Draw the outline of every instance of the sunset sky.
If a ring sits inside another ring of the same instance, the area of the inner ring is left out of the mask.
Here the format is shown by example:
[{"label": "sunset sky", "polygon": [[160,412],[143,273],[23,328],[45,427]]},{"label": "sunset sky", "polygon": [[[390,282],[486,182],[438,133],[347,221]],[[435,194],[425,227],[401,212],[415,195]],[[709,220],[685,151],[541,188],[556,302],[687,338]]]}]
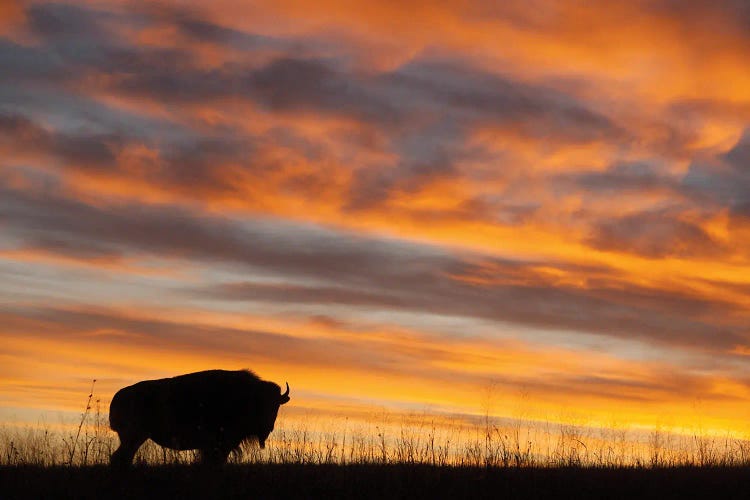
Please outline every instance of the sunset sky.
[{"label": "sunset sky", "polygon": [[124,384],[210,368],[251,368],[264,378],[291,385],[292,405],[302,408],[373,406],[421,411],[479,413],[490,390],[497,415],[511,415],[522,401],[530,418],[563,419],[572,412],[594,425],[618,420],[632,426],[700,424],[713,431],[745,432],[750,415],[750,7],[744,0],[517,1],[373,2],[329,1],[215,2],[106,0],[49,2],[0,1],[0,422],[80,410],[94,377],[103,403]]}]

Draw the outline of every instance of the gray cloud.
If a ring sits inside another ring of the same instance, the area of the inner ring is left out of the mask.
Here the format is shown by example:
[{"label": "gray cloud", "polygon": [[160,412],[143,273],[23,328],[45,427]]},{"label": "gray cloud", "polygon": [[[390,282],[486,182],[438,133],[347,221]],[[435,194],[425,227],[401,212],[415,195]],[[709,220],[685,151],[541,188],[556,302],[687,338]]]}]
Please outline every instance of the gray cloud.
[{"label": "gray cloud", "polygon": [[[284,301],[290,303],[333,303],[471,317],[543,327],[710,349],[730,349],[746,340],[743,326],[732,321],[736,306],[699,296],[630,285],[626,288],[597,271],[584,289],[556,283],[535,272],[533,263],[503,261],[479,255],[458,256],[434,247],[356,235],[268,220],[242,220],[204,215],[176,207],[137,205],[97,207],[60,197],[53,190],[36,194],[4,188],[0,194],[0,223],[25,246],[82,257],[91,254],[113,258],[140,254],[191,259],[219,264],[248,266],[286,279],[315,281],[310,285],[283,285],[238,284],[197,292],[201,297],[212,296],[221,300]],[[672,219],[647,218],[628,220],[616,228],[621,241],[628,237],[639,252],[667,252],[684,237],[710,248],[711,242],[696,228]],[[460,277],[491,278],[489,285],[478,285],[456,279]],[[657,242],[647,241],[645,229]]]},{"label": "gray cloud", "polygon": [[553,181],[570,182],[587,192],[608,195],[621,193],[668,192],[679,194],[680,190],[680,179],[661,173],[658,168],[646,162],[635,162],[631,163],[618,163],[613,165],[605,171],[583,172],[561,176]]},{"label": "gray cloud", "polygon": [[697,224],[680,219],[679,215],[665,211],[655,211],[653,212],[643,212],[614,219],[599,222],[588,240],[589,244],[598,249],[617,251],[624,251],[651,258],[678,257],[686,258],[719,256],[725,254],[728,250],[723,244],[715,240]]},{"label": "gray cloud", "polygon": [[750,130],[747,130],[743,136],[734,147],[722,157],[741,174],[750,174]]},{"label": "gray cloud", "polygon": [[423,124],[438,121],[453,122],[462,129],[476,122],[514,127],[515,132],[531,137],[582,142],[611,138],[626,139],[626,133],[608,118],[570,96],[553,89],[529,85],[456,64],[437,64],[419,60],[384,75],[365,75],[353,73],[335,60],[287,58],[276,59],[260,67],[249,65],[225,65],[218,69],[168,68],[158,65],[127,76],[118,84],[120,90],[155,99],[171,101],[194,101],[231,96],[244,97],[274,111],[310,111],[350,117],[371,124],[387,125],[401,131],[407,124],[420,130]]},{"label": "gray cloud", "polygon": [[[449,343],[420,342],[408,348],[397,338],[390,342],[353,338],[311,338],[297,337],[282,333],[208,325],[204,326],[130,315],[125,316],[107,309],[88,308],[70,309],[35,307],[14,308],[0,306],[0,319],[6,331],[29,338],[51,338],[91,346],[116,347],[125,342],[153,352],[193,353],[199,350],[204,353],[255,362],[262,361],[303,366],[310,370],[335,368],[339,370],[376,371],[381,374],[395,375],[404,380],[420,379],[446,383],[452,390],[471,389],[486,385],[488,379],[496,380],[497,389],[514,393],[521,387],[534,393],[563,396],[573,393],[616,401],[659,402],[666,396],[692,401],[698,393],[704,399],[728,399],[724,395],[713,392],[709,378],[688,373],[682,370],[647,373],[628,378],[615,374],[585,376],[560,374],[555,379],[541,380],[533,376],[506,375],[501,379],[495,379],[492,372],[476,373],[432,365],[439,361],[466,362],[471,360],[454,351]],[[121,359],[100,359],[96,363],[103,371],[109,368],[108,363],[122,363]]]},{"label": "gray cloud", "polygon": [[718,26],[722,26],[725,30],[737,32],[744,35],[750,25],[750,6],[744,0],[729,0],[722,2],[714,2],[710,0],[660,0],[656,1],[642,0],[639,2],[644,11],[668,17],[678,22],[686,28],[698,31],[708,31]]},{"label": "gray cloud", "polygon": [[635,286],[624,289],[602,284],[583,290],[562,286],[555,287],[542,282],[530,272],[528,285],[500,284],[481,287],[460,283],[441,277],[437,269],[432,275],[416,276],[405,273],[401,278],[381,279],[371,275],[368,284],[360,287],[340,283],[328,286],[311,286],[238,283],[195,291],[198,297],[219,300],[330,305],[334,304],[468,317],[503,322],[511,322],[533,327],[591,333],[675,346],[691,347],[711,351],[729,349],[746,341],[745,331],[741,324],[714,322],[707,322],[704,318],[727,313],[735,309],[732,305],[656,290],[639,289]]},{"label": "gray cloud", "polygon": [[4,69],[0,76],[0,83],[7,85],[18,84],[31,81],[46,81],[51,78],[58,84],[75,76],[74,71],[55,53],[32,47],[23,46],[6,39],[0,38],[0,65]]},{"label": "gray cloud", "polygon": [[174,20],[175,24],[183,34],[193,39],[205,42],[223,45],[237,49],[251,50],[261,48],[274,48],[279,49],[288,48],[288,43],[277,38],[243,32],[216,24],[196,16],[188,15],[184,13],[178,14]]},{"label": "gray cloud", "polygon": [[166,206],[130,205],[98,208],[76,201],[60,197],[53,192],[43,192],[36,195],[5,188],[1,190],[0,220],[12,226],[14,231],[29,239],[53,235],[84,247],[91,240],[109,248],[113,256],[132,251],[215,260],[257,266],[291,274],[321,273],[332,278],[348,276],[355,281],[364,268],[387,274],[402,268],[417,270],[428,268],[434,260],[447,260],[446,253],[436,249],[343,234],[271,220],[244,221],[204,215],[184,209]]},{"label": "gray cloud", "polygon": [[417,102],[427,99],[433,111],[443,110],[446,106],[457,114],[454,118],[473,119],[489,123],[512,124],[518,132],[531,137],[585,142],[605,138],[626,139],[625,132],[605,116],[569,95],[554,89],[525,83],[465,66],[459,63],[416,60],[390,74],[379,77]]},{"label": "gray cloud", "polygon": [[[118,14],[63,4],[34,4],[27,9],[29,28],[43,38],[43,44],[32,48],[21,47],[5,41],[0,51],[0,60],[13,64],[13,77],[47,76],[62,71],[72,75],[98,71],[114,77],[116,89],[163,101],[182,102],[237,96],[248,99],[275,111],[294,111],[307,110],[347,116],[367,122],[391,126],[430,120],[447,113],[446,119],[459,123],[480,120],[518,125],[517,130],[530,136],[551,138],[564,136],[566,140],[590,141],[613,135],[621,137],[623,132],[606,117],[573,97],[552,89],[521,83],[457,63],[417,60],[386,74],[359,74],[342,60],[307,55],[310,46],[321,45],[314,40],[277,39],[226,28],[199,17],[196,12],[174,8],[144,8]],[[194,66],[191,54],[186,50],[135,46],[110,27],[115,26],[138,28],[158,25],[173,26],[190,38],[247,50],[272,48],[280,55],[268,63],[259,64],[248,58],[207,70]]]},{"label": "gray cloud", "polygon": [[64,338],[70,342],[119,345],[126,340],[143,349],[191,352],[199,350],[217,355],[243,356],[250,360],[266,360],[308,366],[315,366],[335,364],[343,368],[391,370],[400,363],[389,361],[389,354],[384,352],[378,357],[365,355],[360,345],[349,341],[340,340],[299,338],[282,333],[214,326],[201,326],[136,316],[123,316],[108,310],[95,308],[78,310],[41,308],[0,308],[0,319],[7,330],[41,338],[49,337]]},{"label": "gray cloud", "polygon": [[[344,56],[317,55],[298,40],[265,37],[220,26],[188,10],[140,7],[117,13],[57,4],[35,4],[27,9],[29,28],[42,38],[38,45],[24,48],[0,38],[0,60],[11,69],[0,76],[0,97],[9,96],[0,111],[13,118],[44,121],[44,128],[33,122],[33,140],[15,142],[14,148],[40,152],[65,161],[68,168],[98,168],[100,174],[143,181],[159,188],[201,198],[212,192],[242,198],[247,196],[225,170],[230,163],[244,175],[262,175],[263,169],[276,167],[265,163],[257,143],[284,147],[275,131],[261,138],[200,123],[192,132],[175,123],[148,123],[131,117],[114,124],[112,117],[119,112],[92,108],[89,116],[78,116],[85,107],[73,89],[81,82],[102,82],[97,90],[129,98],[151,99],[168,106],[218,102],[229,98],[245,100],[276,114],[308,113],[353,119],[380,138],[374,150],[397,159],[390,165],[356,165],[344,157],[331,157],[331,161],[352,169],[352,182],[342,208],[347,211],[370,209],[387,202],[396,194],[411,194],[436,181],[462,175],[457,165],[480,160],[495,162],[498,155],[467,144],[468,133],[476,126],[493,126],[549,144],[606,140],[630,141],[628,133],[601,111],[565,92],[496,75],[457,61],[420,57],[385,74],[355,71]],[[173,27],[190,39],[244,49],[243,57],[210,69],[196,65],[189,49],[137,46],[114,27],[135,29],[156,26]],[[120,171],[115,157],[125,146],[142,144],[158,152],[158,160],[131,171]],[[465,207],[450,214],[415,212],[414,217],[486,217]],[[315,196],[301,187],[325,183],[310,171],[295,185],[298,195]],[[75,110],[50,107],[50,100],[62,90],[61,102],[76,99]],[[12,91],[27,81],[44,87],[31,96]],[[517,219],[516,215],[493,210],[501,220]],[[70,123],[82,123],[85,127],[61,130]],[[270,47],[274,56],[255,56]],[[344,145],[361,149],[360,143]],[[322,149],[320,144],[306,150]]]},{"label": "gray cloud", "polygon": [[312,110],[352,116],[361,120],[387,124],[406,119],[406,110],[397,110],[394,102],[378,94],[377,89],[370,87],[366,80],[361,80],[355,75],[347,74],[330,63],[320,60],[307,60],[291,58],[276,59],[265,66],[253,71],[249,79],[248,96],[270,109],[280,111]]},{"label": "gray cloud", "polygon": [[681,186],[685,192],[714,212],[727,208],[735,215],[742,214],[744,208],[750,201],[750,134],[747,130],[738,142],[729,151],[714,158],[704,158],[693,161],[682,181]]},{"label": "gray cloud", "polygon": [[[94,131],[93,123],[69,132],[43,126],[26,116],[16,113],[4,113],[0,107],[0,144],[18,153],[47,158],[63,170],[84,170],[129,182],[133,180],[150,183],[165,190],[203,196],[216,192],[240,194],[228,173],[226,163],[241,163],[241,169],[249,174],[255,167],[255,138],[236,135],[232,130],[220,129],[214,134],[207,133],[202,135],[176,127],[160,136],[147,136],[138,129],[132,129],[117,123],[107,124],[107,109],[96,110],[104,117],[89,117],[90,121],[102,123],[101,131]],[[120,163],[119,156],[128,146],[147,147],[156,152],[158,157],[143,158],[143,163],[135,168],[131,165]],[[156,127],[154,123],[146,123],[150,127]]]},{"label": "gray cloud", "polygon": [[122,148],[124,141],[120,136],[114,134],[80,135],[64,133],[46,129],[24,116],[15,114],[5,114],[0,111],[0,144],[5,144],[20,151],[31,152],[45,154],[74,164],[80,167],[110,165],[115,163],[117,152]]},{"label": "gray cloud", "polygon": [[58,40],[63,39],[98,38],[108,38],[102,22],[115,17],[105,11],[101,11],[60,3],[43,3],[29,6],[26,11],[26,16],[29,26],[33,32],[46,38]]}]

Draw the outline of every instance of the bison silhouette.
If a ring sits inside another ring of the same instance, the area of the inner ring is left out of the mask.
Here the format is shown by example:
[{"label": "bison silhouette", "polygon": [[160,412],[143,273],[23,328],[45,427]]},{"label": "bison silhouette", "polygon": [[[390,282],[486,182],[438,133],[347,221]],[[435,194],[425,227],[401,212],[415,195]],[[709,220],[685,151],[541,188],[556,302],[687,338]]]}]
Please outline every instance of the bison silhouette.
[{"label": "bison silhouette", "polygon": [[290,401],[288,382],[284,394],[276,383],[262,380],[250,370],[229,371],[223,370],[210,370],[163,379],[142,381],[122,389],[115,394],[110,406],[110,426],[120,437],[120,447],[111,455],[111,465],[121,467],[130,465],[139,447],[149,438],[163,447],[178,450],[199,450],[200,462],[208,464],[224,464],[230,452],[238,448],[242,442],[250,438],[256,438],[263,449],[266,439],[273,429],[280,405]]}]

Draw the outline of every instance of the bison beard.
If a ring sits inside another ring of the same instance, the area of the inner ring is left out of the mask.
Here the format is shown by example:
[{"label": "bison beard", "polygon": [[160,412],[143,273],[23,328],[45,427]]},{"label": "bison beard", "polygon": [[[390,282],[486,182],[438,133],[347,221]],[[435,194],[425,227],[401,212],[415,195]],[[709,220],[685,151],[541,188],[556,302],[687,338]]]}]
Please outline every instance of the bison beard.
[{"label": "bison beard", "polygon": [[143,381],[124,388],[116,393],[110,406],[110,426],[120,437],[120,447],[111,455],[112,466],[130,466],[139,447],[149,438],[163,447],[178,450],[199,449],[201,463],[218,464],[226,462],[229,453],[238,448],[243,441],[250,438],[257,438],[261,449],[274,426],[279,407],[289,401],[289,385],[283,395],[278,384],[262,380],[250,371],[210,370],[163,379]]}]

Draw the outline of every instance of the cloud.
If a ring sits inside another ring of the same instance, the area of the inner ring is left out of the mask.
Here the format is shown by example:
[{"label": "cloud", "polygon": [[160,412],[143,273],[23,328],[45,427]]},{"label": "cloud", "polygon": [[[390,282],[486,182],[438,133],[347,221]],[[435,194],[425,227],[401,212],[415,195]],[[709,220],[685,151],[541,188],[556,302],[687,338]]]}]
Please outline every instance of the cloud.
[{"label": "cloud", "polygon": [[632,286],[625,289],[615,289],[603,284],[583,290],[562,286],[555,287],[541,282],[534,283],[534,275],[529,273],[529,285],[500,284],[477,287],[442,278],[438,272],[421,277],[408,274],[388,280],[372,276],[368,285],[362,288],[345,284],[308,286],[281,284],[235,283],[195,291],[198,297],[224,301],[314,304],[322,306],[341,305],[481,319],[543,329],[557,329],[570,332],[583,332],[624,339],[634,339],[656,345],[724,352],[747,341],[742,326],[731,322],[724,325],[708,322],[704,318],[711,315],[730,314],[738,309],[729,304],[685,296],[663,290],[639,290]]},{"label": "cloud", "polygon": [[724,2],[713,2],[709,0],[690,0],[685,2],[676,0],[660,0],[655,2],[645,1],[639,2],[646,10],[666,17],[675,19],[687,27],[702,30],[708,30],[716,26],[721,26],[728,30],[737,31],[742,35],[746,35],[746,30],[750,23],[750,9],[747,4],[741,0],[731,0]]},{"label": "cloud", "polygon": [[0,130],[3,134],[0,144],[21,154],[26,153],[48,155],[58,160],[62,160],[80,167],[97,167],[114,164],[117,159],[117,153],[123,146],[123,139],[116,134],[101,134],[95,135],[62,133],[52,130],[45,129],[24,116],[16,114],[6,114],[0,113]]},{"label": "cloud", "polygon": [[297,41],[289,41],[279,38],[244,32],[214,23],[204,18],[198,13],[192,14],[185,12],[172,13],[174,17],[173,21],[183,35],[191,39],[197,41],[222,45],[230,49],[251,50],[270,48],[279,50],[288,49]]},{"label": "cloud", "polygon": [[[0,218],[9,234],[21,239],[21,247],[79,257],[94,255],[113,258],[137,255],[196,260],[216,265],[245,266],[273,274],[290,283],[313,279],[314,285],[287,284],[283,285],[241,284],[200,291],[200,295],[219,299],[322,304],[333,303],[510,322],[536,327],[590,333],[700,349],[724,350],[745,342],[744,331],[738,323],[705,322],[705,310],[716,312],[717,319],[737,310],[731,303],[678,293],[669,289],[643,289],[631,284],[624,288],[602,270],[584,288],[554,281],[532,262],[501,260],[485,255],[457,255],[438,247],[358,235],[272,220],[242,220],[203,214],[179,207],[136,205],[98,207],[58,196],[52,191],[33,194],[5,188],[1,193]],[[666,253],[718,251],[710,238],[695,226],[654,214],[623,220],[616,226],[602,228],[595,243],[605,245],[617,240],[618,248],[628,244],[638,253],[657,256]],[[560,272],[582,272],[560,263]]]},{"label": "cloud", "polygon": [[557,178],[562,181],[571,181],[578,187],[589,193],[607,195],[631,193],[636,194],[644,194],[654,192],[680,193],[679,187],[680,179],[674,176],[666,175],[647,162],[630,162],[628,163],[618,163],[603,171],[581,172],[565,175]]},{"label": "cloud", "polygon": [[[12,152],[16,158],[28,157],[47,165],[51,164],[59,169],[60,173],[79,171],[125,183],[148,184],[166,191],[197,193],[237,192],[231,178],[232,170],[227,164],[241,161],[242,169],[249,175],[253,170],[254,144],[252,138],[235,136],[230,133],[222,135],[198,135],[177,127],[162,136],[147,136],[139,131],[114,123],[107,124],[107,109],[99,109],[103,116],[89,119],[100,124],[100,131],[96,132],[91,124],[70,132],[44,126],[21,114],[0,112],[0,131],[4,132],[0,140],[0,146]],[[158,128],[156,123],[147,121],[140,126]],[[128,157],[130,151],[137,151]]]},{"label": "cloud", "polygon": [[45,38],[57,40],[69,38],[108,38],[101,22],[114,16],[106,12],[60,3],[45,3],[43,4],[30,5],[26,11],[27,22],[33,32]]},{"label": "cloud", "polygon": [[665,211],[637,213],[602,222],[595,228],[588,242],[595,248],[614,251],[624,251],[650,258],[676,257],[681,258],[702,258],[726,255],[729,250],[720,242],[711,237],[699,224],[680,219],[678,215]]},{"label": "cloud", "polygon": [[[330,204],[338,204],[344,212],[374,211],[396,199],[427,191],[436,184],[472,176],[462,165],[494,161],[498,153],[483,145],[469,144],[475,128],[497,128],[501,134],[519,135],[546,145],[603,141],[629,141],[629,133],[595,105],[561,89],[483,70],[456,57],[417,56],[408,63],[386,71],[367,71],[349,63],[343,55],[305,53],[293,37],[266,37],[221,25],[195,11],[161,8],[120,10],[116,13],[58,4],[38,4],[28,9],[29,26],[42,40],[31,48],[8,44],[6,60],[17,61],[13,80],[49,81],[50,75],[71,81],[71,89],[84,84],[82,91],[171,108],[172,120],[160,123],[148,121],[148,133],[141,131],[147,119],[127,118],[131,123],[111,123],[120,109],[91,109],[84,127],[62,131],[73,110],[60,109],[39,118],[40,110],[49,110],[50,88],[33,96],[39,102],[32,117],[22,105],[8,112],[15,118],[34,120],[37,141],[16,142],[13,152],[32,156],[44,153],[74,169],[87,168],[113,185],[148,186],[149,190],[208,201],[216,198],[253,201],[251,185],[258,183],[260,191],[284,191],[290,186],[313,205],[315,193],[305,189],[307,185],[328,186]],[[308,162],[295,179],[277,182],[269,172],[282,163],[300,165],[280,152],[294,150],[279,142],[278,127],[258,133],[224,126],[231,117],[224,114],[214,126],[195,122],[188,109],[216,106],[222,110],[228,99],[288,121],[287,130],[328,154]],[[380,138],[373,159],[352,161],[351,149],[363,149],[340,134],[312,140],[295,128],[299,113],[321,119],[354,121],[340,127],[370,129],[366,134]],[[240,38],[246,54],[238,58],[219,52],[207,62],[195,58],[193,44],[142,44],[131,34],[172,27],[192,40],[231,45]],[[461,208],[414,210],[414,218],[486,218],[486,214],[472,210],[489,197],[468,195]],[[154,157],[136,167],[121,165],[128,147],[148,148]],[[328,182],[320,169],[335,164],[337,183]],[[30,101],[31,96],[13,94],[12,99]],[[498,219],[518,219],[513,213]],[[274,48],[270,56],[265,50],[269,43]],[[187,131],[186,121],[197,128]],[[502,168],[494,174],[502,180]],[[529,206],[526,202],[506,206]],[[257,47],[250,40],[263,40]],[[85,103],[74,105],[79,111]]]},{"label": "cloud", "polygon": [[682,180],[682,185],[685,191],[693,195],[699,202],[710,203],[710,207],[715,211],[729,209],[734,212],[750,202],[750,172],[747,167],[750,163],[750,134],[746,131],[731,149],[712,158],[702,158],[691,162],[688,171]]},{"label": "cloud", "polygon": [[159,64],[126,76],[117,84],[120,90],[160,101],[187,102],[228,97],[248,99],[272,111],[295,112],[314,112],[347,117],[366,123],[404,130],[407,125],[420,127],[419,122],[453,121],[465,127],[475,124],[490,124],[515,127],[517,133],[536,138],[585,142],[605,138],[626,137],[625,131],[602,114],[589,108],[574,97],[552,89],[526,84],[460,65],[419,60],[385,74],[359,74],[332,60],[281,57],[261,66],[228,64],[214,69],[202,70],[195,68],[166,68]]},{"label": "cloud", "polygon": [[[64,338],[66,347],[57,353],[63,359],[85,363],[88,369],[103,370],[110,385],[115,373],[120,377],[133,363],[127,356],[160,355],[166,364],[196,364],[195,353],[200,353],[200,360],[226,358],[264,367],[276,365],[276,371],[291,379],[290,386],[310,390],[311,382],[297,378],[302,375],[313,381],[320,377],[360,377],[362,373],[375,371],[385,383],[419,383],[422,391],[446,391],[475,390],[495,374],[496,386],[506,392],[515,392],[519,387],[550,400],[565,399],[575,393],[577,397],[656,404],[680,386],[679,399],[690,402],[698,393],[709,399],[731,399],[713,389],[713,378],[707,375],[697,376],[676,367],[667,373],[664,367],[635,365],[599,354],[568,351],[550,353],[532,349],[531,345],[519,344],[488,343],[479,347],[446,339],[442,341],[419,335],[363,335],[349,334],[327,337],[296,336],[285,333],[161,319],[142,314],[126,313],[98,308],[15,308],[1,307],[0,318],[6,327],[1,335],[14,354],[21,356],[29,344],[47,345],[50,340]],[[555,377],[542,377],[533,372],[514,373],[512,369],[533,359],[544,364],[546,371]],[[588,368],[570,360],[587,356]],[[400,392],[383,390],[379,397],[392,397]],[[477,371],[462,369],[466,364],[479,366]],[[35,386],[25,388],[39,393],[42,388]],[[590,367],[596,367],[597,375],[588,374]],[[338,389],[355,390],[356,385]],[[368,401],[379,396],[367,394]],[[8,390],[19,389],[13,384]]]},{"label": "cloud", "polygon": [[129,251],[154,253],[168,256],[196,258],[257,266],[291,273],[322,273],[330,277],[349,276],[355,279],[362,270],[380,266],[376,272],[386,272],[404,267],[416,271],[428,267],[432,261],[446,260],[444,252],[428,246],[420,248],[409,244],[336,233],[314,227],[261,219],[245,221],[202,214],[178,207],[137,205],[97,207],[55,195],[54,191],[34,194],[4,188],[2,192],[4,202],[0,207],[0,218],[18,232],[33,241],[37,237],[53,234],[84,247],[93,241],[109,248],[113,254]]},{"label": "cloud", "polygon": [[282,111],[312,110],[334,114],[343,114],[365,121],[372,121],[383,124],[394,123],[407,117],[405,110],[398,110],[393,102],[378,95],[377,89],[368,87],[368,81],[359,81],[355,75],[349,75],[322,61],[283,58],[275,60],[253,72],[249,80],[248,97],[273,110]]},{"label": "cloud", "polygon": [[[98,344],[115,346],[126,340],[141,349],[159,351],[172,349],[187,352],[197,349],[226,354],[241,352],[250,359],[268,359],[294,364],[305,363],[312,360],[317,364],[345,362],[351,367],[352,363],[365,364],[367,360],[353,346],[319,339],[306,339],[278,333],[246,329],[226,328],[215,326],[198,326],[185,323],[176,323],[146,317],[128,316],[105,310],[72,310],[48,308],[39,309],[3,310],[3,319],[6,331],[29,333],[42,338],[61,334],[70,341],[80,342],[87,341]],[[375,364],[369,368],[376,368]]]},{"label": "cloud", "polygon": [[738,173],[746,174],[750,169],[750,130],[748,130],[734,147],[723,156],[723,159],[736,169]]},{"label": "cloud", "polygon": [[[0,293],[13,308],[5,311],[6,326],[54,338],[56,330],[71,338],[109,323],[146,347],[175,345],[183,356],[204,346],[222,360],[233,355],[221,339],[271,360],[285,344],[295,349],[293,360],[318,366],[335,364],[336,355],[370,371],[470,384],[501,372],[506,389],[525,382],[545,393],[654,402],[685,385],[692,394],[717,393],[702,371],[733,371],[748,343],[744,298],[750,206],[747,73],[747,9],[742,2],[661,2],[576,3],[508,2],[494,6],[448,3],[425,10],[378,4],[364,11],[334,1],[315,9],[283,1],[226,11],[216,3],[194,8],[155,3],[5,2],[0,7],[0,239],[5,280]],[[144,314],[127,316],[88,304],[150,306],[155,296],[165,306],[195,311],[310,315],[329,318],[321,338],[286,329],[213,325],[209,328]],[[649,362],[654,351],[689,370],[673,380]],[[484,344],[501,338],[540,342],[540,350],[523,356],[511,347]],[[553,351],[559,344],[605,348],[618,359],[600,360],[590,348],[581,356]],[[383,317],[398,328],[376,335],[361,326]],[[559,367],[568,360],[591,371],[586,374]],[[419,339],[397,336],[406,327],[421,331]],[[523,372],[554,364],[553,374]],[[503,350],[521,357],[516,365],[501,356]],[[98,342],[117,347],[117,339],[104,335]],[[81,306],[49,308],[51,300]],[[625,368],[616,363],[624,358],[638,361]]]},{"label": "cloud", "polygon": [[0,38],[0,62],[5,70],[0,77],[0,81],[6,85],[11,84],[32,81],[39,82],[54,78],[57,83],[73,77],[74,73],[71,68],[66,66],[65,62],[56,54],[21,45],[7,39]]},{"label": "cloud", "polygon": [[[264,36],[233,29],[199,18],[197,12],[161,8],[128,10],[117,14],[64,4],[37,4],[27,10],[29,28],[43,38],[42,44],[31,48],[9,45],[6,59],[37,60],[39,74],[74,67],[75,73],[88,76],[91,72],[105,74],[117,90],[168,102],[193,102],[230,97],[249,99],[273,111],[312,111],[347,116],[358,120],[391,126],[414,122],[447,111],[460,121],[479,120],[520,123],[520,129],[533,136],[555,137],[564,133],[566,139],[587,141],[609,134],[623,134],[610,119],[573,97],[555,89],[524,83],[473,68],[461,62],[444,62],[418,59],[386,73],[359,71],[338,57],[304,56],[303,46],[315,46],[315,39],[300,40]],[[259,50],[257,59],[224,60],[220,56],[211,67],[195,64],[188,48],[139,45],[111,26],[143,30],[156,27],[174,27],[190,39],[241,47],[247,51]],[[268,63],[262,49],[271,47],[278,53]]]}]

